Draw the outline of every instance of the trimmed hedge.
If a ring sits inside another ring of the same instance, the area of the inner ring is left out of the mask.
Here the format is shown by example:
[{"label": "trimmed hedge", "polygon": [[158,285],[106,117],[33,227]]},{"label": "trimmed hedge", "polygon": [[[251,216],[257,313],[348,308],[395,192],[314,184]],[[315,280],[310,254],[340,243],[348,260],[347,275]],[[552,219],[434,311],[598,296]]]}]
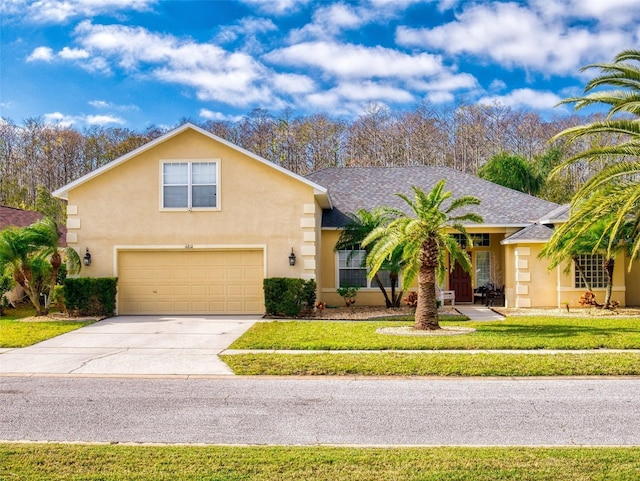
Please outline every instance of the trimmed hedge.
[{"label": "trimmed hedge", "polygon": [[92,316],[96,315],[105,316],[111,316],[115,314],[117,285],[117,278],[93,278],[85,277],[83,278],[66,278],[64,284],[64,300],[67,311],[74,314],[82,316]]},{"label": "trimmed hedge", "polygon": [[316,297],[316,284],[315,280],[306,281],[302,279],[277,277],[279,278],[268,278],[264,279],[263,284],[264,289],[266,314],[269,316],[278,316],[297,317],[304,311],[309,312],[313,311]]}]

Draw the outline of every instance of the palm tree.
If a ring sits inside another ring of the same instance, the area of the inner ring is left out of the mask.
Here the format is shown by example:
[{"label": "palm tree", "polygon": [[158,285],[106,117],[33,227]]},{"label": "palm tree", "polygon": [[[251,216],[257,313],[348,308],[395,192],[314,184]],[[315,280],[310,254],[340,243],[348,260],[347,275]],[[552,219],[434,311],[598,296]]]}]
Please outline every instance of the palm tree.
[{"label": "palm tree", "polygon": [[[572,260],[585,284],[587,291],[593,291],[589,277],[585,273],[578,256],[585,254],[599,254],[603,256],[603,268],[605,272],[607,282],[604,303],[604,308],[610,308],[613,284],[613,277],[616,255],[628,249],[628,234],[631,226],[627,223],[622,229],[617,231],[618,238],[610,237],[613,231],[610,227],[611,219],[603,219],[593,222],[588,218],[581,217],[581,222],[588,224],[588,229],[583,231],[577,227],[581,227],[574,218],[570,228],[565,228],[564,225],[557,229],[553,236],[540,253],[540,257],[548,257],[551,261],[549,268],[554,268],[565,260]],[[564,272],[568,274],[571,264],[568,262]],[[582,232],[578,235],[574,232],[578,230]]]},{"label": "palm tree", "polygon": [[402,256],[407,266],[404,271],[403,286],[409,286],[418,276],[418,302],[415,314],[415,329],[426,330],[439,329],[435,287],[436,279],[441,282],[444,276],[446,252],[468,272],[472,266],[466,252],[449,232],[452,228],[466,236],[468,245],[473,245],[464,225],[467,222],[482,222],[482,218],[471,211],[458,216],[449,215],[454,211],[460,208],[481,203],[477,197],[465,196],[452,200],[447,207],[442,206],[452,195],[450,191],[444,191],[445,180],[440,180],[428,194],[414,185],[414,201],[402,194],[396,194],[407,203],[415,217],[410,216],[399,210],[393,211],[397,217],[387,226],[381,226],[373,230],[363,241],[363,245],[374,245],[367,260],[372,272],[376,272],[397,248],[402,248]]},{"label": "palm tree", "polygon": [[45,308],[46,312],[48,312],[53,295],[53,291],[58,279],[60,268],[64,260],[66,266],[67,272],[71,274],[76,274],[80,272],[81,268],[81,261],[79,255],[73,248],[69,247],[63,248],[60,244],[60,234],[56,222],[50,218],[44,218],[25,229],[25,235],[30,243],[37,247],[38,257],[47,261],[51,268],[50,274],[47,280],[48,284],[44,286],[49,295],[46,297]]},{"label": "palm tree", "polygon": [[[348,214],[349,220],[344,227],[334,249],[337,251],[342,250],[352,250],[362,247],[368,256],[372,249],[373,245],[361,246],[364,239],[376,228],[387,225],[392,219],[389,209],[383,208],[376,208],[371,211],[364,209],[360,209],[354,214]],[[394,255],[392,254],[381,266],[381,270],[388,270],[390,274],[391,288],[391,296],[390,298],[377,271],[371,273],[377,285],[383,294],[385,301],[386,307],[399,307],[402,296],[402,291],[396,292],[399,277],[403,264],[399,254],[399,249]]]},{"label": "palm tree", "polygon": [[[640,172],[640,86],[640,50],[626,50],[616,56],[613,63],[595,64],[584,67],[582,71],[594,68],[600,69],[601,74],[588,82],[585,88],[585,96],[565,99],[562,103],[574,103],[576,110],[593,105],[604,104],[610,108],[606,119],[567,129],[556,135],[552,140],[564,138],[570,143],[584,138],[588,139],[605,133],[620,140],[614,145],[595,145],[569,158],[552,171],[552,176],[578,161],[599,162],[608,160],[604,167],[600,169],[581,187],[573,198],[570,219],[560,228],[563,235],[570,231],[576,236],[581,236],[589,230],[589,223],[581,220],[588,217],[592,222],[606,219],[610,233],[607,256],[612,258],[616,239],[621,238],[621,230],[625,224],[631,225],[631,258],[636,258],[640,252],[640,184],[637,179]],[[600,87],[613,87],[613,90],[593,90]]]},{"label": "palm tree", "polygon": [[31,260],[32,248],[23,234],[23,229],[16,227],[8,227],[0,232],[0,274],[11,276],[17,284],[22,287],[32,303],[38,311],[40,305],[39,298],[39,293],[32,291],[31,287],[34,283],[34,266]]},{"label": "palm tree", "polygon": [[[9,227],[0,232],[0,273],[11,275],[15,281],[23,288],[36,310],[36,317],[48,314],[53,291],[62,261],[66,259],[68,272],[77,274],[80,270],[80,260],[78,254],[71,248],[61,248],[57,226],[53,220],[45,219],[25,228]],[[46,300],[43,305],[41,299],[44,294]]]}]

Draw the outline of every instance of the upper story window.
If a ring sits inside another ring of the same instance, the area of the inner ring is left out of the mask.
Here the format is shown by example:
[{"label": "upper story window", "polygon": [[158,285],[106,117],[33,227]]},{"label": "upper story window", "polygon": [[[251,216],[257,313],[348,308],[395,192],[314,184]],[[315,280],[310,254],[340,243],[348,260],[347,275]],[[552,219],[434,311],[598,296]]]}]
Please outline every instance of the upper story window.
[{"label": "upper story window", "polygon": [[181,162],[166,162],[162,164],[162,208],[169,209],[218,208],[217,190],[218,178],[218,162],[195,162],[183,161]]},{"label": "upper story window", "polygon": [[[604,267],[604,256],[597,254],[587,254],[577,256],[577,260],[582,268],[584,275],[590,283],[592,288],[605,288],[607,285],[607,276]],[[580,273],[579,269],[575,267],[575,273],[574,282],[576,288],[586,288],[586,284],[584,279]]]}]

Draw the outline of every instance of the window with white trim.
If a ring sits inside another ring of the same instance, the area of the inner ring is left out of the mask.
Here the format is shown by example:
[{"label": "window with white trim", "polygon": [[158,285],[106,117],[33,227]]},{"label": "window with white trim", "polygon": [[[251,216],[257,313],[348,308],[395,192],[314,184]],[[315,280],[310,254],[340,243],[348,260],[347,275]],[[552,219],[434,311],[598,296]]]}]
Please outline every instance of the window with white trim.
[{"label": "window with white trim", "polygon": [[491,252],[487,251],[479,251],[475,253],[476,264],[475,265],[476,286],[478,287],[487,286],[491,281]]},{"label": "window with white trim", "polygon": [[[473,233],[468,235],[473,243],[473,247],[490,247],[490,234],[482,233]],[[467,249],[467,239],[465,235],[460,233],[453,233],[452,235],[457,242],[463,249]]]},{"label": "window with white trim", "polygon": [[[599,254],[586,254],[577,256],[577,259],[584,272],[585,277],[589,280],[592,288],[605,288],[607,285],[607,276],[604,267],[604,256]],[[575,266],[574,283],[576,288],[586,288],[586,284],[578,268]]]},{"label": "window with white trim", "polygon": [[163,162],[162,167],[162,207],[166,209],[185,209],[214,208],[218,207],[217,194],[217,162]]},{"label": "window with white trim", "polygon": [[[366,251],[361,249],[354,250],[342,250],[338,251],[338,287],[378,288],[377,283],[372,279],[368,279],[368,271],[366,267]],[[390,270],[378,270],[378,276],[385,288],[391,288]]]}]

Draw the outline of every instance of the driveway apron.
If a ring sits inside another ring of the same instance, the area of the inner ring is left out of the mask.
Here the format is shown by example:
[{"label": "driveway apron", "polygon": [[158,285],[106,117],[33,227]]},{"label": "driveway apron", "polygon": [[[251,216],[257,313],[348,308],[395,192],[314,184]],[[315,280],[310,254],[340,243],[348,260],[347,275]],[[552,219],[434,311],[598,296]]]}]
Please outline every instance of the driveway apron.
[{"label": "driveway apron", "polygon": [[0,374],[75,374],[98,375],[232,375],[231,370],[217,356],[259,320],[259,316],[120,316],[107,319],[25,348],[7,350],[0,354]]}]

